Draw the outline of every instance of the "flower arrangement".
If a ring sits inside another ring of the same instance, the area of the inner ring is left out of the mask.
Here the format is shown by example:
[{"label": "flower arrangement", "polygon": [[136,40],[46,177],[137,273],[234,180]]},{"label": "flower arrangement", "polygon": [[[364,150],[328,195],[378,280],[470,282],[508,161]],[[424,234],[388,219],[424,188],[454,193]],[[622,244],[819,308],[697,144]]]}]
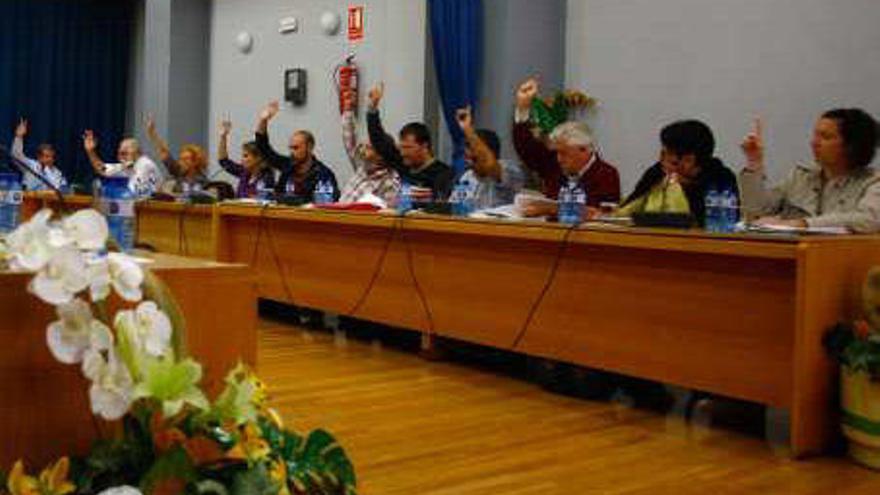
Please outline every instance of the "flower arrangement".
[{"label": "flower arrangement", "polygon": [[593,108],[597,103],[595,99],[580,91],[574,90],[564,90],[553,96],[542,98],[533,98],[531,112],[537,127],[541,133],[548,135],[559,125],[570,120],[570,113]]},{"label": "flower arrangement", "polygon": [[[15,495],[59,495],[100,493],[105,495],[172,494],[252,495],[355,494],[355,472],[345,452],[330,433],[319,429],[304,436],[284,427],[278,414],[268,406],[266,387],[247,366],[239,365],[227,375],[224,389],[212,402],[199,386],[203,367],[185,352],[183,321],[167,288],[134,258],[124,253],[107,251],[109,236],[105,217],[93,210],[83,210],[57,221],[50,210],[43,210],[0,242],[0,263],[10,269],[35,272],[27,289],[41,300],[55,307],[58,318],[46,329],[46,342],[51,353],[61,364],[78,365],[90,383],[88,394],[92,413],[106,421],[122,421],[116,436],[99,439],[85,456],[60,459],[36,476],[29,475],[20,460],[6,474],[0,469],[0,493]],[[122,303],[111,319],[109,300],[114,293]]]},{"label": "flower arrangement", "polygon": [[829,354],[839,362],[843,367],[852,372],[865,373],[875,382],[880,382],[880,267],[875,267],[868,273],[862,286],[861,300],[863,317],[853,322],[846,322],[835,325],[826,335],[824,339],[824,344]]}]

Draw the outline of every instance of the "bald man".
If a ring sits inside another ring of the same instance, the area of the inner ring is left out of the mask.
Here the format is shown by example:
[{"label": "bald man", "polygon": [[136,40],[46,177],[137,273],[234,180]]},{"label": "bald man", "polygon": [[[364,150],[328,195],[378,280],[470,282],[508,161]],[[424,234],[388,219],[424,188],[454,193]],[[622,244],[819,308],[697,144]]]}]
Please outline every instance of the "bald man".
[{"label": "bald man", "polygon": [[92,130],[86,130],[83,139],[84,148],[96,174],[105,177],[127,177],[129,181],[129,188],[137,198],[148,198],[156,192],[163,181],[163,176],[161,171],[154,161],[142,153],[140,145],[136,139],[130,138],[123,139],[119,145],[117,153],[118,163],[105,163],[97,153],[97,139]]}]

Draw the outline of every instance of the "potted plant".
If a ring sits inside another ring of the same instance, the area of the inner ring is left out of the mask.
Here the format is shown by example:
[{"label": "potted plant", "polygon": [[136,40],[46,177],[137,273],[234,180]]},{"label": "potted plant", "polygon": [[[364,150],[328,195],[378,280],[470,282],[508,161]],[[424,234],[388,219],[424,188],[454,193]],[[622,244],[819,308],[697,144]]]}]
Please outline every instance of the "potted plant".
[{"label": "potted plant", "polygon": [[[355,495],[356,477],[348,456],[330,433],[319,429],[304,435],[284,427],[278,414],[269,406],[266,388],[249,367],[240,365],[228,373],[224,390],[212,400],[201,388],[202,366],[185,350],[184,321],[168,289],[134,258],[120,252],[108,252],[109,234],[105,218],[94,210],[83,210],[56,222],[50,210],[43,210],[0,242],[0,265],[35,273],[27,289],[38,298],[55,307],[59,319],[48,326],[45,338],[52,355],[61,363],[78,366],[90,383],[88,394],[92,412],[102,420],[118,422],[113,435],[99,439],[89,452],[59,459],[35,477],[20,460],[5,472],[0,466],[0,495],[85,495],[97,493],[109,495],[205,495]],[[120,309],[112,316],[110,298],[118,301]]]},{"label": "potted plant", "polygon": [[854,322],[837,324],[825,337],[826,350],[840,363],[841,416],[842,430],[849,442],[848,454],[857,462],[872,469],[880,470],[880,267],[874,267],[869,271],[862,288],[863,318]]}]

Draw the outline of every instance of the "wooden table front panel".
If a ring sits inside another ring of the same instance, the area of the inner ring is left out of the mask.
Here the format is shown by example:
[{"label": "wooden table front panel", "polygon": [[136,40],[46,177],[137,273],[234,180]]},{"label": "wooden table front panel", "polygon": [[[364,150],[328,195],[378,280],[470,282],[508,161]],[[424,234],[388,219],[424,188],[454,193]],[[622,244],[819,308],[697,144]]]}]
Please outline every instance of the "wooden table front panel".
[{"label": "wooden table front panel", "polygon": [[559,267],[555,281],[537,312],[518,350],[534,354],[782,407],[791,404],[793,348],[795,331],[796,281],[795,261],[575,244],[570,246]]}]

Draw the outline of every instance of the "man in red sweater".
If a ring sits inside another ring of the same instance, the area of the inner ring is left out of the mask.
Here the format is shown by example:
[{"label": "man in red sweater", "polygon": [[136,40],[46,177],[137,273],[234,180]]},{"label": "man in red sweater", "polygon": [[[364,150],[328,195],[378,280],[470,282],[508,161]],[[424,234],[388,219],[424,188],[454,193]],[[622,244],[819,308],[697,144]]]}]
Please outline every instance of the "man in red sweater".
[{"label": "man in red sweater", "polygon": [[[538,97],[539,89],[537,81],[531,77],[521,85],[517,92],[517,101],[513,134],[514,146],[522,162],[530,169],[538,174],[541,180],[543,193],[547,198],[556,199],[561,186],[567,181],[578,182],[587,194],[587,206],[597,208],[604,202],[618,203],[620,199],[620,185],[619,174],[615,167],[602,160],[594,150],[593,139],[589,129],[584,123],[568,122],[557,127],[550,135],[549,144],[538,136],[534,125],[530,119],[532,99]],[[557,212],[554,205],[534,204],[526,207],[525,216],[555,216]]]}]

